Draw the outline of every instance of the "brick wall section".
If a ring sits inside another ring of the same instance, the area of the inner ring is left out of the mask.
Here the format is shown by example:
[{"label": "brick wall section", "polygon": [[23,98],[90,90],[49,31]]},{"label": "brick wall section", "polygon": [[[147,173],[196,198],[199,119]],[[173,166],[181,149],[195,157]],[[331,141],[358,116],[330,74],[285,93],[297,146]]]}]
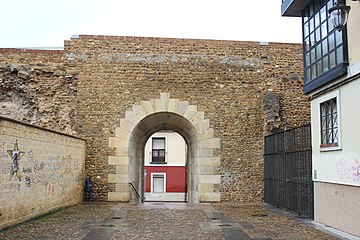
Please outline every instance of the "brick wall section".
[{"label": "brick wall section", "polygon": [[113,190],[113,186],[107,184],[107,174],[115,171],[107,165],[107,155],[114,155],[108,148],[108,136],[113,136],[115,127],[119,125],[119,119],[124,118],[126,110],[131,110],[132,105],[141,101],[159,98],[159,92],[168,92],[172,98],[187,100],[204,112],[215,132],[215,137],[221,138],[221,149],[218,153],[221,157],[222,184],[218,186],[223,201],[258,201],[262,200],[263,160],[263,143],[265,115],[263,108],[263,102],[266,91],[273,91],[280,99],[280,128],[287,126],[295,126],[309,121],[309,105],[302,91],[302,65],[301,44],[282,44],[270,43],[267,47],[255,42],[220,41],[177,39],[145,38],[94,36],[80,36],[80,38],[65,42],[65,52],[73,61],[82,62],[80,72],[78,94],[79,133],[88,140],[87,163],[87,171],[97,179],[96,186],[99,200],[105,200],[107,191]]},{"label": "brick wall section", "polygon": [[[79,135],[87,140],[86,170],[95,180],[95,200],[107,200],[107,192],[114,190],[114,186],[107,183],[108,174],[116,172],[114,168],[108,165],[107,157],[114,155],[114,151],[109,149],[108,138],[115,135],[115,127],[119,126],[119,120],[125,117],[125,110],[131,110],[133,104],[152,99],[158,99],[160,91],[170,93],[171,98],[189,101],[190,104],[198,106],[198,111],[205,111],[205,119],[210,119],[210,125],[215,131],[215,137],[221,138],[221,148],[217,154],[221,157],[221,168],[222,182],[215,191],[220,191],[222,201],[258,201],[262,200],[263,182],[263,136],[268,132],[274,131],[274,127],[267,125],[266,112],[263,108],[265,95],[269,91],[277,95],[280,104],[278,128],[291,127],[309,122],[309,107],[308,98],[302,94],[302,48],[300,44],[287,44],[273,43],[263,46],[256,42],[223,41],[131,37],[88,36],[81,36],[65,42],[65,48],[60,57],[54,57],[54,61],[70,71],[74,72],[77,93],[65,92],[62,86],[63,97],[70,96],[64,105],[70,109],[74,108],[76,125],[74,129],[71,121],[65,122],[65,128],[77,131]],[[1,59],[12,59],[19,62],[18,54],[5,56],[2,52]],[[51,111],[43,116],[51,115],[56,119],[61,118]],[[38,102],[44,102],[41,98],[46,93],[38,93]],[[37,116],[33,118],[41,123],[42,116]],[[33,60],[26,58],[27,64],[34,64]],[[21,81],[18,77],[12,81]]]},{"label": "brick wall section", "polygon": [[76,102],[77,84],[77,74],[70,65],[66,65],[66,63],[63,59],[63,51],[59,50],[33,50],[11,49],[0,49],[0,115],[8,117],[17,120],[34,124],[38,126],[44,127],[68,133],[75,133]]},{"label": "brick wall section", "polygon": [[[77,138],[32,126],[19,123],[8,119],[0,118],[0,229],[24,221],[28,219],[61,207],[77,204],[82,201],[83,197],[84,174],[85,164],[85,141]],[[18,149],[19,159],[14,164],[14,155]]]}]

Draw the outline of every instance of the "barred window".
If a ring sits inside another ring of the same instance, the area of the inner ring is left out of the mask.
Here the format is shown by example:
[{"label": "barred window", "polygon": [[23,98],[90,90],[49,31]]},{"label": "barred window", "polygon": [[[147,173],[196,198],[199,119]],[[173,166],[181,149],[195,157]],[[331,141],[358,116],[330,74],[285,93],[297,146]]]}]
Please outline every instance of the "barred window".
[{"label": "barred window", "polygon": [[337,99],[336,97],[331,99],[320,104],[321,129],[321,147],[331,147],[338,146],[339,140],[339,131],[338,118],[337,103]]}]

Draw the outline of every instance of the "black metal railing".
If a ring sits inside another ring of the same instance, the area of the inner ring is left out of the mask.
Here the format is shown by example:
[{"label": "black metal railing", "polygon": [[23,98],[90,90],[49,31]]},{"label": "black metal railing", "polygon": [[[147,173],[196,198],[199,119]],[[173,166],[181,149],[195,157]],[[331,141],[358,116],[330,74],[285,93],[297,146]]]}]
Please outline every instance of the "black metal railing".
[{"label": "black metal railing", "polygon": [[137,197],[138,198],[140,198],[140,196],[138,192],[133,184],[134,183],[129,183],[130,187],[131,186]]},{"label": "black metal railing", "polygon": [[278,207],[284,208],[297,213],[300,215],[313,219],[313,192],[312,169],[311,157],[312,153],[311,146],[311,125],[304,126],[270,135],[265,137],[264,172],[264,194],[265,202]]}]

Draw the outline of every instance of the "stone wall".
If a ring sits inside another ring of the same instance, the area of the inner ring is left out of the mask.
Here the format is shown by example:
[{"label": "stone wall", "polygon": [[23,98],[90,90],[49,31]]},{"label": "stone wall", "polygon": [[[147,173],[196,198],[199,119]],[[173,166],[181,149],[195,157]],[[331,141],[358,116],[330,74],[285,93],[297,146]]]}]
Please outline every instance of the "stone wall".
[{"label": "stone wall", "polygon": [[215,133],[214,136],[221,139],[221,149],[215,154],[221,158],[220,172],[222,179],[216,190],[221,192],[221,201],[258,201],[262,200],[263,162],[263,135],[272,128],[265,130],[266,116],[263,106],[266,93],[273,92],[279,98],[279,123],[276,128],[292,127],[309,122],[309,107],[308,98],[302,94],[302,48],[300,44],[283,44],[271,43],[265,46],[255,42],[220,41],[175,39],[94,36],[80,36],[80,38],[65,42],[65,51],[69,61],[74,61],[81,67],[79,71],[78,98],[79,105],[78,109],[79,133],[88,140],[88,145],[86,166],[87,172],[96,177],[96,186],[99,200],[105,200],[108,191],[113,191],[115,187],[107,182],[107,173],[115,173],[115,169],[108,166],[107,156],[115,154],[108,147],[108,136],[115,136],[115,129],[119,124],[119,120],[125,117],[126,110],[132,110],[133,104],[159,98],[160,92],[170,93],[171,98],[187,101],[192,105],[198,106],[198,111],[203,111]]},{"label": "stone wall", "polygon": [[[51,79],[56,83],[70,75],[74,84],[58,86],[64,98],[65,114],[56,115],[56,109],[49,107],[48,114],[35,116],[33,120],[29,117],[22,117],[25,121],[36,121],[43,125],[43,118],[52,117],[55,121],[63,117],[70,121],[64,121],[56,128],[72,130],[87,140],[86,172],[94,178],[95,192],[93,200],[107,200],[108,192],[115,191],[115,184],[108,183],[108,174],[115,174],[116,168],[108,164],[108,156],[116,156],[115,149],[109,147],[109,137],[114,137],[116,129],[120,124],[120,119],[125,118],[126,112],[131,110],[135,104],[159,98],[160,93],[168,93],[172,99],[187,101],[198,108],[210,122],[210,126],[214,131],[214,137],[219,138],[222,146],[214,153],[221,161],[218,171],[221,176],[221,183],[216,185],[214,191],[221,192],[221,201],[261,201],[263,192],[263,138],[265,134],[287,127],[293,127],[309,122],[309,107],[308,98],[302,94],[302,45],[291,44],[247,42],[177,39],[94,36],[81,36],[65,42],[65,50],[54,57],[55,63],[62,67],[64,75]],[[35,64],[31,57],[16,58],[22,54],[6,55],[3,51],[1,58],[10,63],[24,61],[31,66]],[[45,103],[46,92],[33,93],[39,103]],[[16,73],[10,82],[23,82],[20,74]],[[265,96],[270,96],[277,101],[267,101]],[[39,73],[38,78],[45,78],[44,73]],[[66,90],[75,85],[74,92]],[[13,97],[9,102],[17,102]],[[4,79],[10,79],[9,73]],[[52,64],[50,58],[47,64]]]},{"label": "stone wall", "polygon": [[0,118],[0,229],[27,220],[31,218],[58,208],[79,203],[83,200],[83,194],[85,159],[85,141],[77,138],[29,125],[27,125],[4,118]]},{"label": "stone wall", "polygon": [[63,51],[59,51],[6,49],[0,49],[0,105],[1,115],[17,120],[33,124],[39,126],[72,134],[76,132],[75,127],[77,85],[77,72],[73,70],[73,66],[67,65],[63,58]]}]

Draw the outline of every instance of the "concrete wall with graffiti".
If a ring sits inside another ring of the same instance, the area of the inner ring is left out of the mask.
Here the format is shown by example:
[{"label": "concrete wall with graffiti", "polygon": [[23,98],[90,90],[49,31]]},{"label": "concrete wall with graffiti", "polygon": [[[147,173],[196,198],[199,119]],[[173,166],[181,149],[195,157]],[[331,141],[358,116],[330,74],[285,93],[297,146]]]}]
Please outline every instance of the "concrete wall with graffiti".
[{"label": "concrete wall with graffiti", "polygon": [[23,221],[36,216],[58,208],[78,203],[83,200],[84,173],[85,165],[85,141],[74,137],[28,125],[22,124],[18,122],[0,117],[0,229]]}]

